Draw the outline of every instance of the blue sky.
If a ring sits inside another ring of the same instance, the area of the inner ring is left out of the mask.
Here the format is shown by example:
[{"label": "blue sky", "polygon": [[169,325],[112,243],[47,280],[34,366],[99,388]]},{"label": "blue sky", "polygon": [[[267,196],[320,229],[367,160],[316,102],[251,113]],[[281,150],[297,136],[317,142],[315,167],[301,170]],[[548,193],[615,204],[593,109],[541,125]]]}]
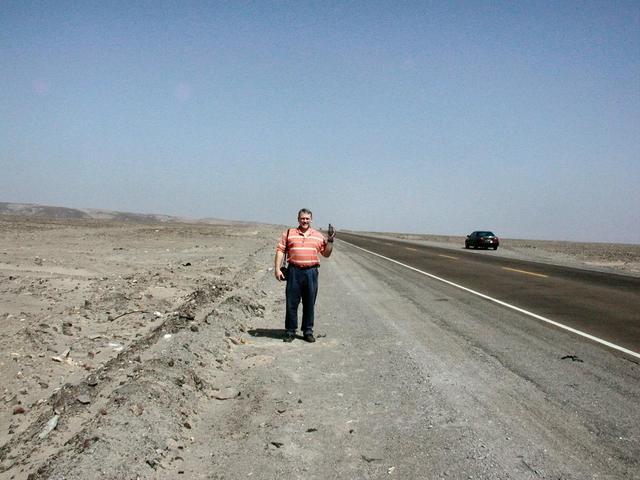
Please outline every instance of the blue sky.
[{"label": "blue sky", "polygon": [[503,237],[640,243],[640,3],[636,1],[473,2],[303,2],[63,2],[2,1],[0,13],[0,201],[19,202],[294,224],[298,208],[312,208],[316,227],[331,222],[339,228],[463,235],[475,229],[491,229]]}]

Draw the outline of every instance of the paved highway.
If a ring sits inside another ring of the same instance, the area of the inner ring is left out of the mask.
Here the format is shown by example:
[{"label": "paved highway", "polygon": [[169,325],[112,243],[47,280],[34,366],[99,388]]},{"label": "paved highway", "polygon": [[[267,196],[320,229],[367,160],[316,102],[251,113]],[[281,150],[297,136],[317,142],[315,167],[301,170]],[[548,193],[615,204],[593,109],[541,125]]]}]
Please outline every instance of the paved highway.
[{"label": "paved highway", "polygon": [[461,247],[459,251],[373,237],[340,232],[340,239],[351,244],[436,276],[532,313],[614,344],[640,357],[640,282],[639,278],[506,258],[493,255],[479,255],[474,251],[468,251]]}]

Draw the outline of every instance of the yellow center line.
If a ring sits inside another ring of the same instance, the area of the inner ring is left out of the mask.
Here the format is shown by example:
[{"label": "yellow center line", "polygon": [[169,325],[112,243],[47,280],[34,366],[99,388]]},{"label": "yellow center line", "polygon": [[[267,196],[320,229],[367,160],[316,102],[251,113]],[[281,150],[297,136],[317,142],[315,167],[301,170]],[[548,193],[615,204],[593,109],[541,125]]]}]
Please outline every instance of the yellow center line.
[{"label": "yellow center line", "polygon": [[457,260],[457,257],[450,256],[442,254],[438,254],[438,256]]},{"label": "yellow center line", "polygon": [[419,251],[415,248],[409,247],[404,247],[408,250],[415,251]]},{"label": "yellow center line", "polygon": [[546,278],[549,276],[542,274],[537,273],[521,270],[515,269],[507,267],[502,267],[503,269],[516,272],[522,273],[534,276],[542,277]]}]

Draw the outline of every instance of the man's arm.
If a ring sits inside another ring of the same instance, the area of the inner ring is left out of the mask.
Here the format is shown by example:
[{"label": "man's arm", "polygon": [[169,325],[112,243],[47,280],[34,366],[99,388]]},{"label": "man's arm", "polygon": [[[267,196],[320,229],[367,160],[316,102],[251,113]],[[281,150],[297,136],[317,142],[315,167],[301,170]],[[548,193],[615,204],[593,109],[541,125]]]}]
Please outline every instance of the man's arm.
[{"label": "man's arm", "polygon": [[327,258],[331,255],[333,248],[333,244],[336,232],[334,227],[330,224],[329,225],[328,232],[328,236],[326,242],[324,250],[322,253],[323,256]]},{"label": "man's arm", "polygon": [[276,252],[274,264],[274,270],[275,278],[280,281],[284,280],[284,276],[280,270],[280,266],[282,265],[283,258],[285,253],[278,250]]}]

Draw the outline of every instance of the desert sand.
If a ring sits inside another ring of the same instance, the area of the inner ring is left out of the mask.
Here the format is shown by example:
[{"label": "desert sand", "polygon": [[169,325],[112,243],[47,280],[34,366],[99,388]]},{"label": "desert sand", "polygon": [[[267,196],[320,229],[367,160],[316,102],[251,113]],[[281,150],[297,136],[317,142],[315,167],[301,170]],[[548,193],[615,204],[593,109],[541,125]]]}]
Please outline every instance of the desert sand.
[{"label": "desert sand", "polygon": [[[0,339],[0,374],[2,381],[0,420],[0,479],[73,478],[154,478],[155,472],[164,471],[167,478],[182,473],[180,463],[192,440],[193,419],[201,402],[224,402],[239,395],[243,372],[264,357],[242,355],[242,345],[251,341],[247,332],[282,328],[282,286],[273,280],[271,271],[274,248],[282,226],[254,224],[142,223],[89,219],[53,219],[4,214],[0,218],[0,319],[3,333]],[[630,275],[640,275],[640,246],[503,240],[499,253],[534,260],[570,264],[583,268],[599,268]],[[461,249],[462,238],[403,235],[404,239]],[[226,415],[221,405],[219,415]]]},{"label": "desert sand", "polygon": [[[93,439],[84,434],[95,424],[114,433],[115,438],[101,437],[112,455],[104,463],[119,464],[139,439],[126,433],[141,426],[141,415],[159,432],[147,432],[165,447],[166,438],[174,438],[177,443],[188,441],[189,406],[201,392],[220,397],[233,382],[220,379],[230,360],[228,353],[248,327],[247,322],[262,315],[261,299],[266,294],[255,288],[255,276],[271,266],[254,260],[255,251],[272,251],[280,229],[268,226],[125,223],[110,221],[0,216],[0,289],[2,330],[0,366],[2,405],[0,412],[0,478],[24,478],[40,468],[48,469],[45,461],[54,454],[62,463],[66,454],[90,449]],[[216,332],[200,354],[192,353],[178,334],[198,337],[200,323],[208,324]],[[160,377],[163,386],[150,391],[138,382]],[[48,422],[57,423],[52,433],[46,434]],[[151,437],[143,449],[155,443]],[[117,464],[111,474],[118,478]],[[218,378],[212,380],[211,365]]]}]

